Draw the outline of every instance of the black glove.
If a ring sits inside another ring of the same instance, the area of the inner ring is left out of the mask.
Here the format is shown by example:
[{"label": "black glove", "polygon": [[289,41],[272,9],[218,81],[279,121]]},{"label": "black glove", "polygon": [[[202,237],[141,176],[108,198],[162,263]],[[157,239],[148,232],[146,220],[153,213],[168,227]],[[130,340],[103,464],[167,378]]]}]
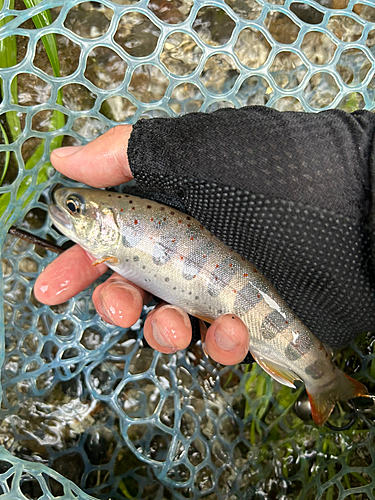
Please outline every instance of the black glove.
[{"label": "black glove", "polygon": [[175,118],[144,120],[135,123],[129,143],[128,154],[131,170],[139,186],[164,203],[168,203],[195,217],[218,238],[252,263],[271,281],[291,308],[319,339],[333,347],[341,347],[361,332],[375,329],[375,301],[373,248],[374,218],[372,212],[374,155],[372,146],[375,117],[371,112],[361,111],[349,114],[335,109],[315,114],[276,111],[265,107],[256,106],[239,109],[222,109],[210,114],[197,113]]}]

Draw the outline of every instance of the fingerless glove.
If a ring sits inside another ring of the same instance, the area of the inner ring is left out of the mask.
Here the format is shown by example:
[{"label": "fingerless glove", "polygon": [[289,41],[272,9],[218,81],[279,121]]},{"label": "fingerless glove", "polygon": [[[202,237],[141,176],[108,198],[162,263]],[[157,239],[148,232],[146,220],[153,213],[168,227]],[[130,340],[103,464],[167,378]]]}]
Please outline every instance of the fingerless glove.
[{"label": "fingerless glove", "polygon": [[276,111],[267,107],[256,106],[239,109],[222,109],[210,114],[196,113],[176,118],[141,120],[134,125],[128,148],[129,164],[136,181],[145,194],[180,209],[196,218],[214,235],[256,266],[273,284],[294,312],[318,338],[333,347],[341,347],[361,332],[375,329],[375,298],[373,248],[374,218],[372,214],[374,154],[373,143],[375,116],[366,110],[349,114],[335,109],[315,114]]}]

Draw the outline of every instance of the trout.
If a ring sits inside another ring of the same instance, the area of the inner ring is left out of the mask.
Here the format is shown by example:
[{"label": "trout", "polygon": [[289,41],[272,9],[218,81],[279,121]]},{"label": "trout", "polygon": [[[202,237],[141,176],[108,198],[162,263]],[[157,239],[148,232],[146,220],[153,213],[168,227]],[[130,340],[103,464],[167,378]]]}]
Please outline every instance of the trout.
[{"label": "trout", "polygon": [[81,246],[97,259],[96,263],[104,262],[113,270],[149,292],[209,323],[222,314],[230,313],[239,316],[248,328],[249,336],[249,350],[258,364],[273,378],[285,385],[295,388],[294,381],[303,381],[309,397],[313,420],[320,426],[327,420],[337,402],[368,394],[366,387],[340,370],[333,364],[331,354],[290,309],[270,283],[254,266],[217,239],[194,218],[168,206],[132,195],[100,190],[77,188],[58,188],[54,194],[55,204],[49,205],[49,213],[54,224],[62,233]]}]

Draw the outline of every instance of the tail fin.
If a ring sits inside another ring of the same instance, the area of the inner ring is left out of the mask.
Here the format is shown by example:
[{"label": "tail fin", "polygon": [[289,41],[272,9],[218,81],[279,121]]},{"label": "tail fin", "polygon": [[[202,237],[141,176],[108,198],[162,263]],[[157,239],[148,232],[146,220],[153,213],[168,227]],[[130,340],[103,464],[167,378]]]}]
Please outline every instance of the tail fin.
[{"label": "tail fin", "polygon": [[363,384],[347,375],[343,372],[337,370],[337,376],[334,382],[326,391],[320,392],[319,391],[313,392],[306,388],[310,403],[312,416],[315,423],[319,425],[323,425],[329,417],[333,410],[337,401],[346,401],[354,397],[369,395],[366,388]]}]

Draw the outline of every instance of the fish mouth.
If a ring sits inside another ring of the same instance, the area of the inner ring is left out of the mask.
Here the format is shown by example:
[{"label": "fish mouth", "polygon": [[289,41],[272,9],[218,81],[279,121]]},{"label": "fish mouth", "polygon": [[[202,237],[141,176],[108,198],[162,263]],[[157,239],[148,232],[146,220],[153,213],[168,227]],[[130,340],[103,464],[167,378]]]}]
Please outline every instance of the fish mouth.
[{"label": "fish mouth", "polygon": [[65,211],[58,206],[54,204],[50,204],[48,207],[48,211],[53,223],[59,228],[63,227],[64,228],[68,230],[73,230],[73,225],[70,219],[67,215]]}]

